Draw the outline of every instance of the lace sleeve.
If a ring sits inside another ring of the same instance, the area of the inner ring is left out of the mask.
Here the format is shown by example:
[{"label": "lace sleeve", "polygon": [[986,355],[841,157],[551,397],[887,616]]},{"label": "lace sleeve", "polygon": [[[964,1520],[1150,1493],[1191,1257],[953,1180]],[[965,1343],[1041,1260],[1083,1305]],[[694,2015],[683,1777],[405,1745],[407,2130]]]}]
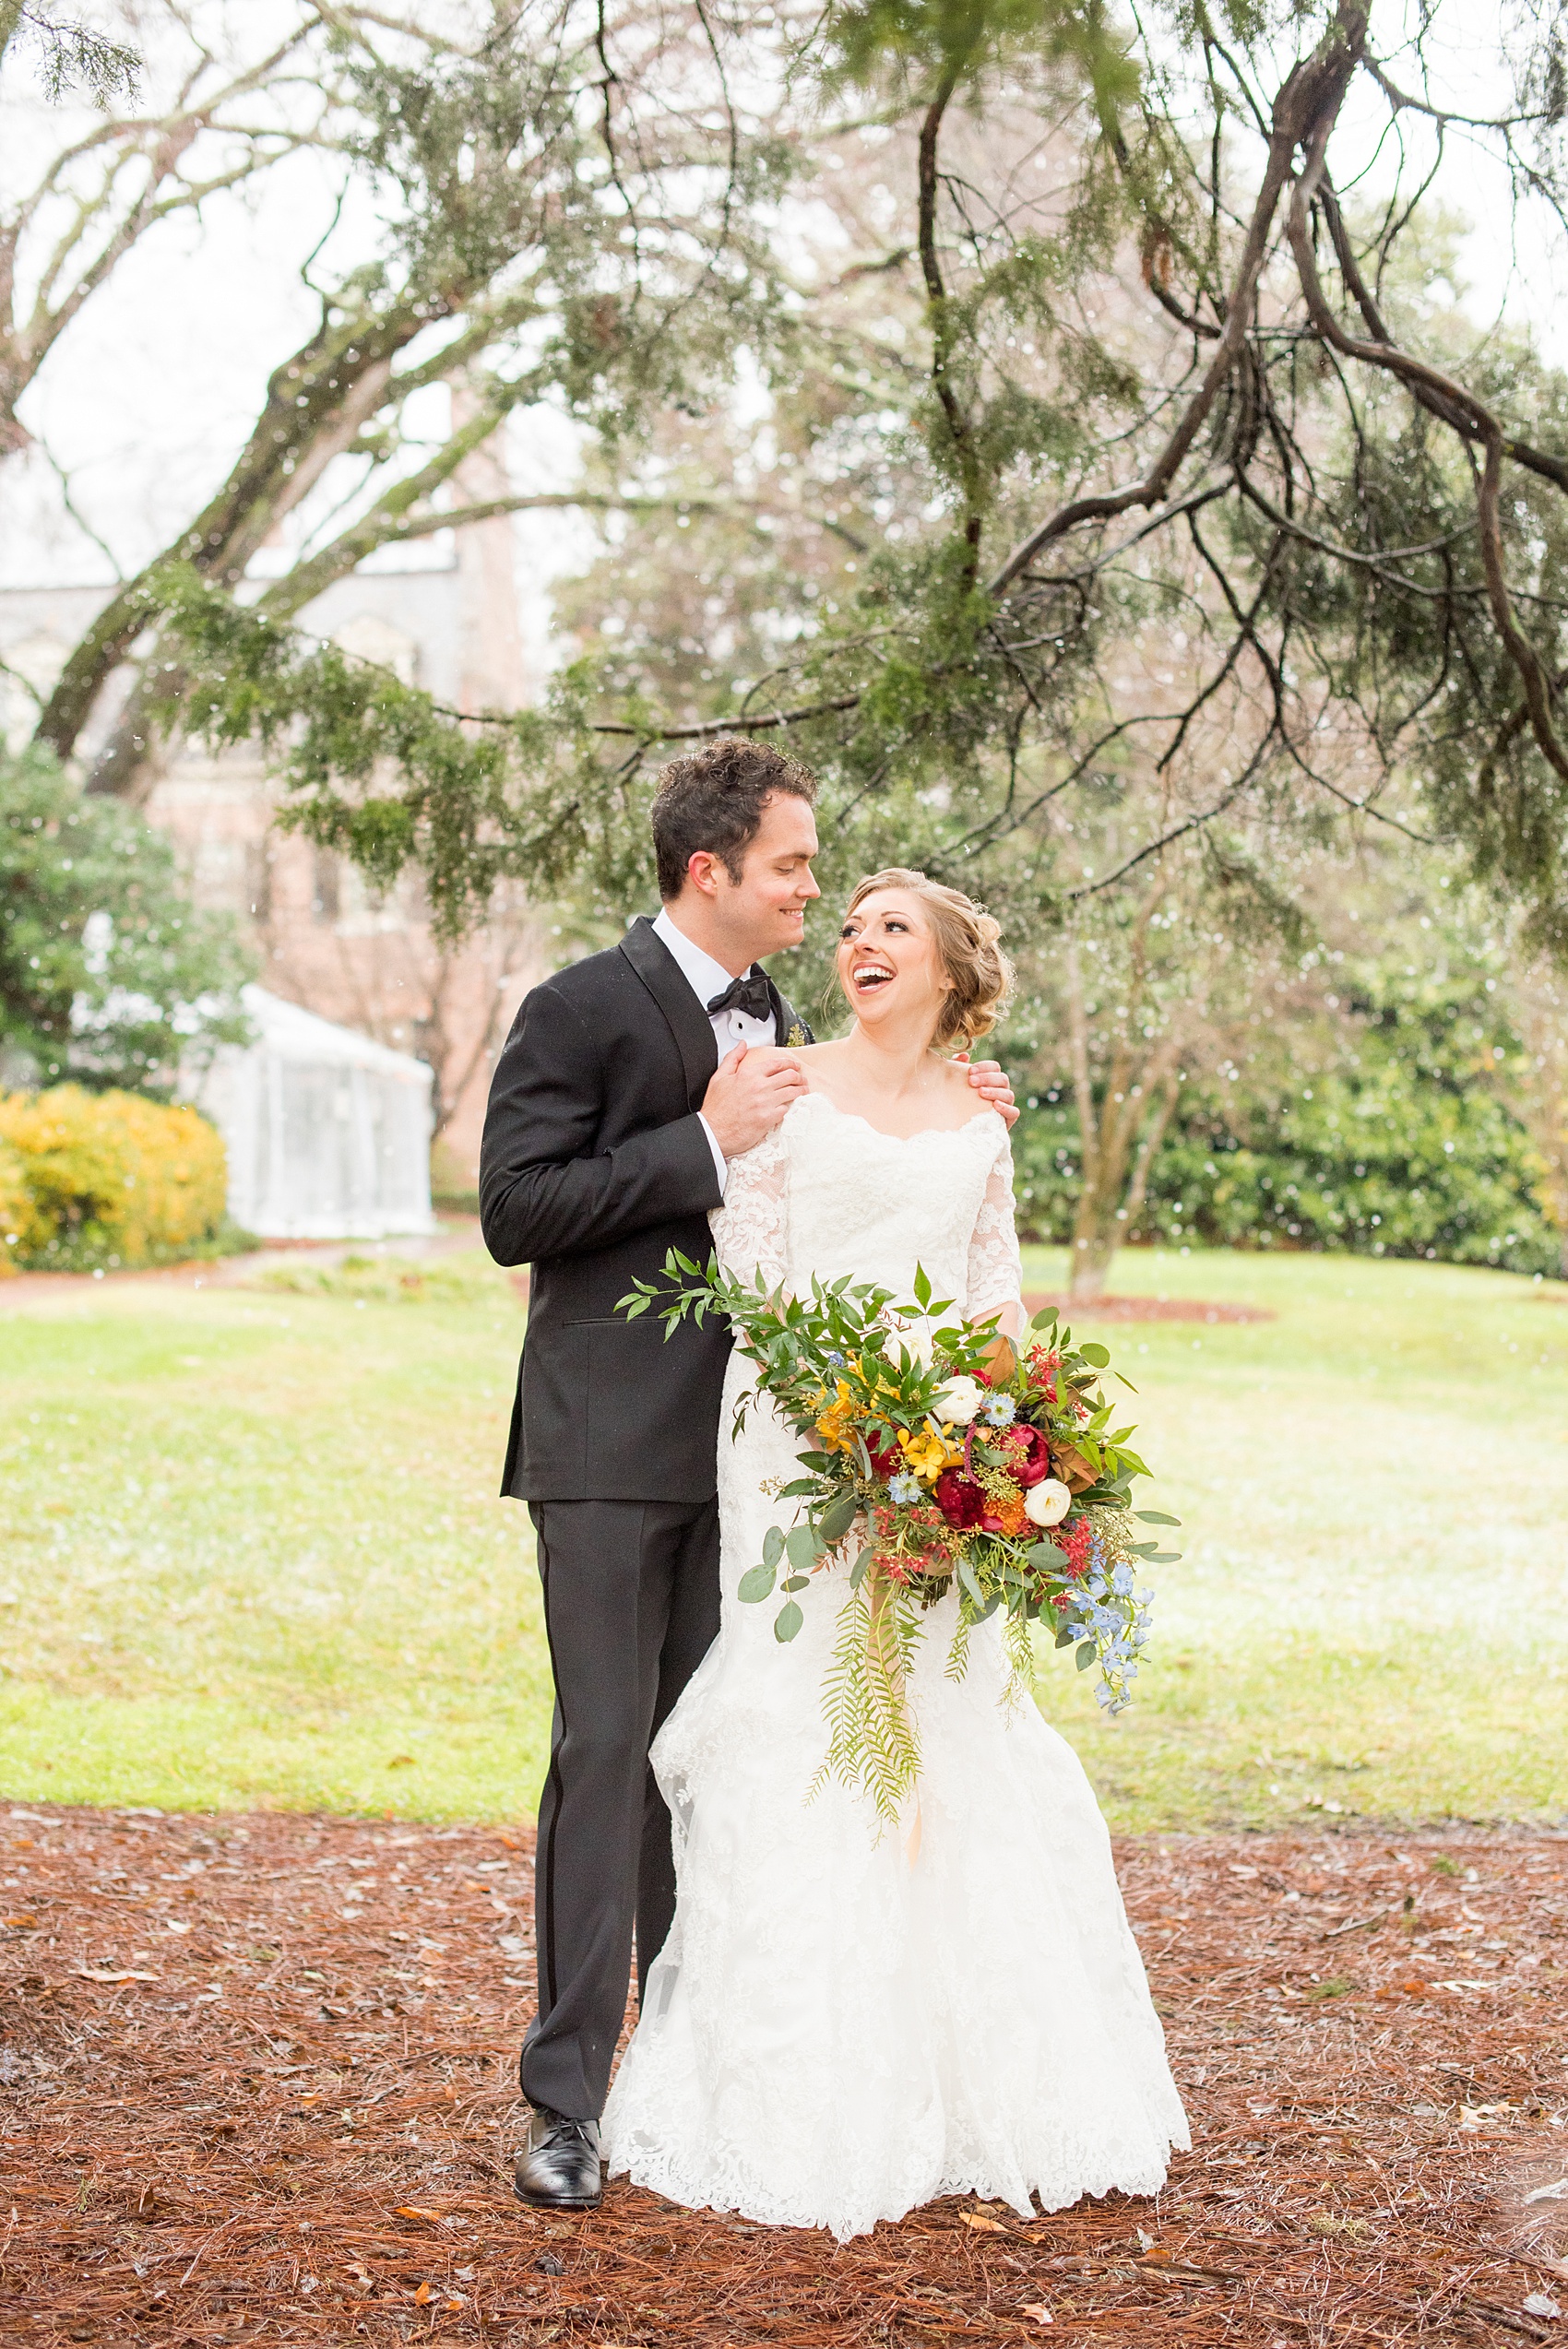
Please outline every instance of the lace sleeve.
[{"label": "lace sleeve", "polygon": [[980,1318],[1011,1302],[1022,1300],[1021,1262],[1016,1231],[1010,1138],[1004,1129],[968,1246],[967,1311],[970,1318]]},{"label": "lace sleeve", "polygon": [[783,1284],[786,1268],[788,1152],[781,1128],[776,1128],[760,1145],[730,1161],[723,1204],[708,1213],[715,1248],[721,1267],[733,1277],[756,1280],[771,1291]]}]

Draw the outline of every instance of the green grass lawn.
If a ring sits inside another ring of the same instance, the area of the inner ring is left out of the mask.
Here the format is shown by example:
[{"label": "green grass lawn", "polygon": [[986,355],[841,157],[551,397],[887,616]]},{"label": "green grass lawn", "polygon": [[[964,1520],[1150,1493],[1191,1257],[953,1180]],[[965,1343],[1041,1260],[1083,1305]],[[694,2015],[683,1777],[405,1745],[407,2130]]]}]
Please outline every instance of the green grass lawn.
[{"label": "green grass lawn", "polygon": [[[494,1499],[523,1314],[507,1279],[468,1257],[445,1260],[413,1297],[382,1273],[310,1292],[193,1283],[192,1274],[0,1299],[0,1791],[13,1797],[185,1808],[279,1806],[505,1820],[531,1812],[548,1738],[548,1675],[525,1511]],[[1399,1817],[1562,1815],[1568,1804],[1568,1289],[1485,1271],[1359,1260],[1132,1252],[1114,1269],[1115,1290],[1256,1305],[1277,1317],[1255,1324],[1159,1323],[1107,1328],[1115,1360],[1138,1385],[1144,1451],[1185,1528],[1183,1563],[1159,1572],[1156,1633],[1133,1711],[1107,1725],[1066,1660],[1045,1670],[1041,1703],[1084,1756],[1114,1824],[1137,1828],[1289,1822],[1328,1809]],[[1062,1258],[1031,1251],[1031,1283],[1060,1283]]]}]

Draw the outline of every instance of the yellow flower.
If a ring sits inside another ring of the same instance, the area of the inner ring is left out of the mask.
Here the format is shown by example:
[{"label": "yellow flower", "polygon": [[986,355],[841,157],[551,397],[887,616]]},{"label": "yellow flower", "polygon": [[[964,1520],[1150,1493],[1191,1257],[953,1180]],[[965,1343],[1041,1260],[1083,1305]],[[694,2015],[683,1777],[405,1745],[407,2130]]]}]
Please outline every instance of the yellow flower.
[{"label": "yellow flower", "polygon": [[928,1420],[925,1428],[913,1433],[908,1430],[899,1430],[899,1442],[904,1451],[908,1467],[928,1484],[933,1483],[946,1466],[963,1457],[962,1450],[955,1450]]},{"label": "yellow flower", "polygon": [[839,1380],[837,1384],[835,1400],[820,1415],[814,1423],[816,1430],[827,1450],[851,1449],[850,1441],[845,1433],[846,1421],[853,1421],[858,1413],[849,1382]]}]

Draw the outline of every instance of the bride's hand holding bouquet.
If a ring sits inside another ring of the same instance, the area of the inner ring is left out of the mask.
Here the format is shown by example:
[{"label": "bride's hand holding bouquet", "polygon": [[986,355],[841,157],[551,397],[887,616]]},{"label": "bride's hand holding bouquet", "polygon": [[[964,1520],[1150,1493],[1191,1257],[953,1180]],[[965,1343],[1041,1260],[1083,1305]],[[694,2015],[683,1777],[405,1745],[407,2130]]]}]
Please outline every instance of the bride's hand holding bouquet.
[{"label": "bride's hand holding bouquet", "polygon": [[789,1298],[671,1252],[662,1284],[640,1284],[620,1305],[629,1319],[656,1309],[669,1327],[718,1311],[731,1323],[738,1349],[757,1366],[755,1387],[736,1406],[736,1432],[759,1395],[768,1397],[807,1446],[798,1456],[802,1475],[777,1493],[799,1503],[794,1524],[768,1530],[760,1560],[742,1576],[738,1596],[754,1604],[782,1595],[774,1634],[787,1643],[802,1627],[801,1596],[833,1567],[849,1570],[823,1698],[831,1738],[824,1771],[866,1789],[884,1816],[894,1816],[919,1776],[920,1744],[905,1686],[927,1611],[956,1585],[958,1602],[945,1671],[961,1679],[974,1626],[1000,1612],[1015,1693],[1032,1686],[1037,1624],[1084,1669],[1099,1666],[1098,1699],[1109,1714],[1128,1703],[1148,1628],[1150,1594],[1137,1584],[1143,1566],[1174,1560],[1141,1529],[1177,1524],[1166,1512],[1132,1509],[1132,1479],[1149,1474],[1102,1393],[1110,1354],[1095,1342],[1075,1342],[1052,1308],[1039,1313],[1016,1347],[994,1323],[956,1319],[918,1270],[910,1300],[878,1287],[814,1279],[809,1297]]}]

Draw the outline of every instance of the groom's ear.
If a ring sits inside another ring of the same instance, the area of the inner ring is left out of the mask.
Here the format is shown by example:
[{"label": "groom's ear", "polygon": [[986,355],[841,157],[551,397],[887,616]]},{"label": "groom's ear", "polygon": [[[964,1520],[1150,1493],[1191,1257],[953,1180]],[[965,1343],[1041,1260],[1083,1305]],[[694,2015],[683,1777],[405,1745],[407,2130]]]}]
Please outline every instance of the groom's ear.
[{"label": "groom's ear", "polygon": [[718,894],[718,875],[722,860],[711,851],[700,849],[693,852],[687,861],[686,873],[687,884],[707,897],[712,897]]}]

